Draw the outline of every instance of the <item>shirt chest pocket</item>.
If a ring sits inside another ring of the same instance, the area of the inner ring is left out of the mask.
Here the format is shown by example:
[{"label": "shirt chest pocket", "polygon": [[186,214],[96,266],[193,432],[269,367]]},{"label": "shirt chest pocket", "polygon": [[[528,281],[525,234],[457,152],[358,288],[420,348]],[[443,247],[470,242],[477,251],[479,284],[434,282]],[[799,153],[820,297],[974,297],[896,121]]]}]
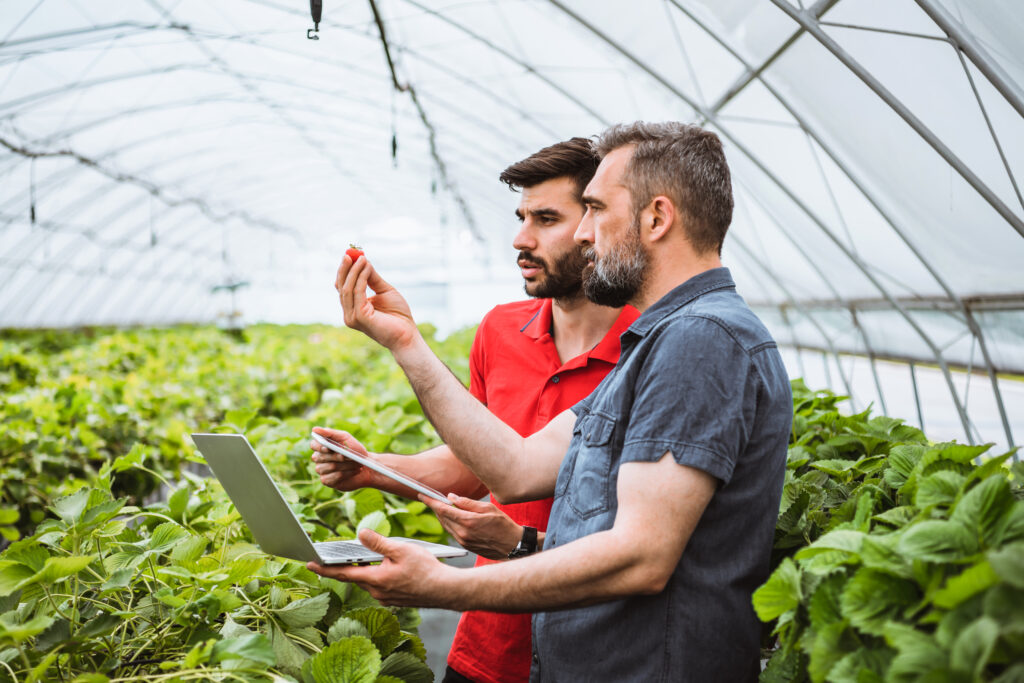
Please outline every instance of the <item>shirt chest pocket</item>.
[{"label": "shirt chest pocket", "polygon": [[591,413],[581,420],[577,426],[580,445],[573,463],[573,468],[568,478],[566,495],[568,503],[580,517],[586,519],[609,509],[611,492],[613,488],[611,481],[613,438],[615,423],[614,419],[597,413]]}]

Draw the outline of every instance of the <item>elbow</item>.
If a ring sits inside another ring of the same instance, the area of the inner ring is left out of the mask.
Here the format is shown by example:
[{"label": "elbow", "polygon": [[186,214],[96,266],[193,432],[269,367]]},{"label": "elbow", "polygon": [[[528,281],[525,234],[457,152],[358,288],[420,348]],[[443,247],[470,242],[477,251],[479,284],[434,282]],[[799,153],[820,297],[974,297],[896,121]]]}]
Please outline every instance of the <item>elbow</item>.
[{"label": "elbow", "polygon": [[667,586],[673,572],[665,572],[648,570],[643,572],[641,577],[638,576],[637,593],[641,595],[656,595],[661,593]]},{"label": "elbow", "polygon": [[664,591],[673,575],[676,565],[663,562],[648,557],[633,565],[629,578],[629,588],[631,593],[638,595],[656,595]]}]

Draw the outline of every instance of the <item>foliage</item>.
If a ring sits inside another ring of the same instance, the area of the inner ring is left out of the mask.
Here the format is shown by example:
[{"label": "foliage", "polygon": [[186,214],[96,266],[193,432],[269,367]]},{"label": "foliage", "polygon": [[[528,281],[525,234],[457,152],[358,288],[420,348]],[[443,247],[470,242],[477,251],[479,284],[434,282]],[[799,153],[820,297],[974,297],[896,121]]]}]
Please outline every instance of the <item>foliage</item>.
[{"label": "foliage", "polygon": [[[360,523],[387,533],[440,541],[444,531],[425,505],[368,489],[343,495],[321,485],[309,463],[309,429],[319,423],[348,429],[371,449],[414,452],[438,443],[400,371],[375,345],[348,331],[322,327],[252,327],[239,341],[210,328],[42,334],[39,349],[32,334],[8,335],[0,343],[4,397],[0,410],[0,531],[11,543],[0,556],[0,680],[136,681],[171,680],[417,681],[432,680],[416,630],[419,618],[415,610],[383,608],[358,588],[316,576],[299,563],[269,558],[259,550],[216,480],[207,478],[187,434],[192,431],[245,432],[313,539],[352,538]],[[470,335],[464,332],[434,346],[464,378]]]},{"label": "foliage", "polygon": [[799,380],[793,382],[795,415],[783,496],[776,531],[772,576],[754,593],[754,607],[762,621],[771,622],[778,645],[760,678],[764,681],[929,681],[940,682],[1020,680],[1024,656],[1024,465],[1006,466],[1010,453],[974,464],[991,447],[929,442],[919,430],[890,417],[871,417],[869,411],[845,417],[836,407],[844,399],[825,391],[812,392]]}]

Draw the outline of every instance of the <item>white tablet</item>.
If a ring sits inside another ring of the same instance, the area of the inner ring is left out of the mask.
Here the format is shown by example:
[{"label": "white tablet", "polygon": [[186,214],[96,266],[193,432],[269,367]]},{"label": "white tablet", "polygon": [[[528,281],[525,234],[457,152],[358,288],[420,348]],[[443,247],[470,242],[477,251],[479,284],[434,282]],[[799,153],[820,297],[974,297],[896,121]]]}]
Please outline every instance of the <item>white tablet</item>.
[{"label": "white tablet", "polygon": [[379,473],[401,484],[437,500],[450,505],[452,504],[445,496],[438,491],[389,467],[357,453],[334,441],[315,432],[311,432],[312,438],[329,449]]}]

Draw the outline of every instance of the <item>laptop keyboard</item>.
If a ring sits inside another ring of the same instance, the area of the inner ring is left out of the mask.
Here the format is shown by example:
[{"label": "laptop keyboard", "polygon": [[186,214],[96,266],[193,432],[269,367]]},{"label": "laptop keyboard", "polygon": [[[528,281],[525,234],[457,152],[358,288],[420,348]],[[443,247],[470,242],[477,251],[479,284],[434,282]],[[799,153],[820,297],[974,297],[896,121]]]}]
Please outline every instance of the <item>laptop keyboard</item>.
[{"label": "laptop keyboard", "polygon": [[368,550],[359,544],[347,541],[316,542],[315,547],[318,553],[325,559],[341,560],[354,559],[365,557],[373,552]]}]

